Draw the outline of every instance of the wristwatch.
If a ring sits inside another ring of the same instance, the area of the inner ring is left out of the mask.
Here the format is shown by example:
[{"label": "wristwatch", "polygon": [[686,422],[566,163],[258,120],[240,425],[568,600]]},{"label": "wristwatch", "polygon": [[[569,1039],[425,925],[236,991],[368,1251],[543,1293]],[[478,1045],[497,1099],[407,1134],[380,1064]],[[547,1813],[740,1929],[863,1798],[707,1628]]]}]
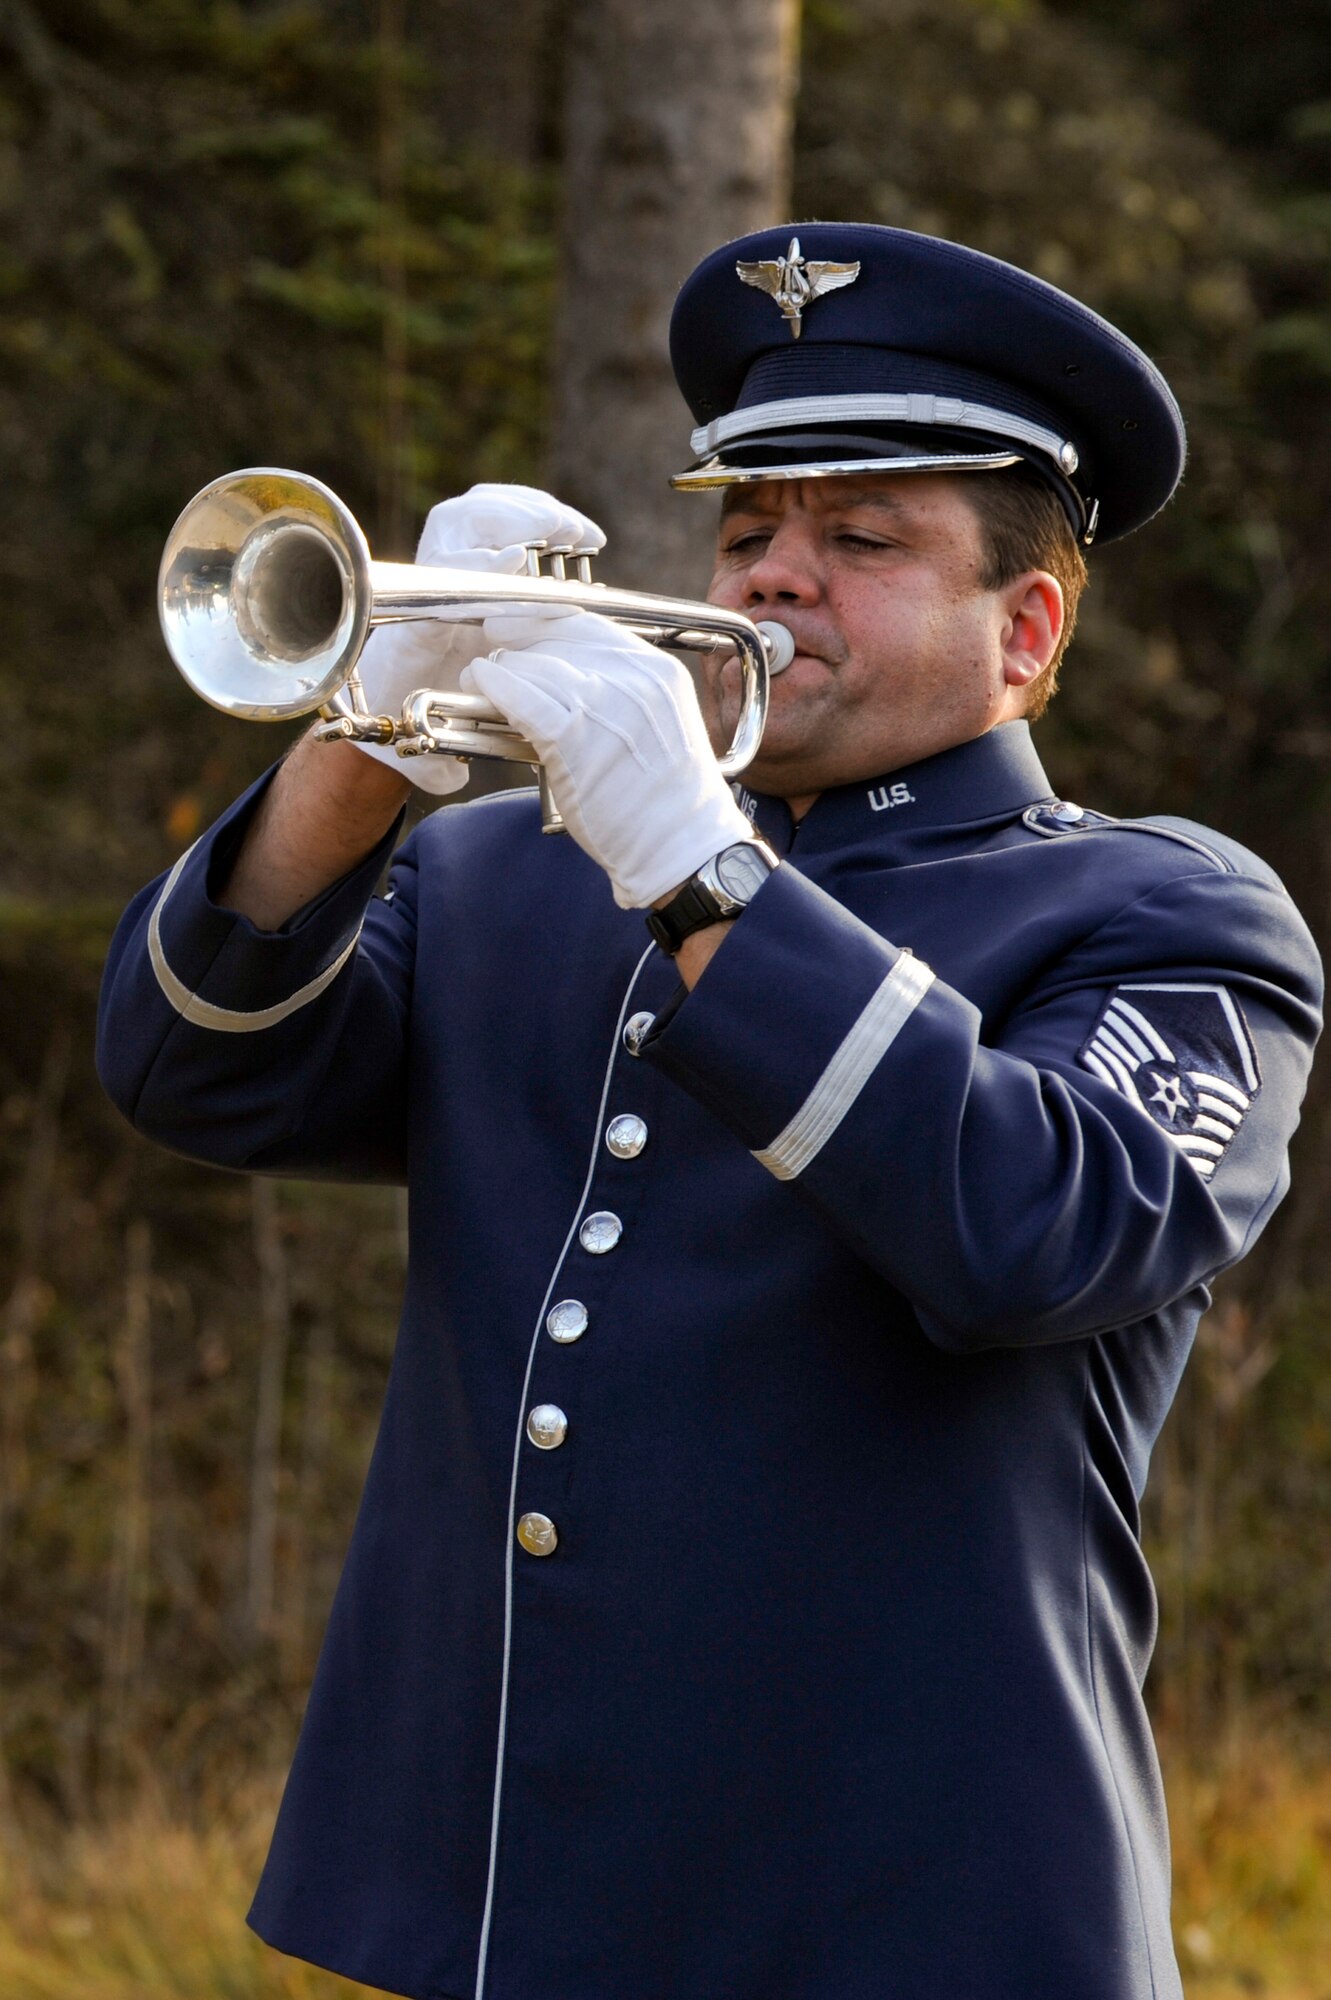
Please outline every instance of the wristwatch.
[{"label": "wristwatch", "polygon": [[737,915],[747,906],[780,859],[768,842],[756,835],[724,849],[708,861],[686,882],[668,903],[647,913],[646,920],[650,933],[662,951],[673,956],[691,933]]}]

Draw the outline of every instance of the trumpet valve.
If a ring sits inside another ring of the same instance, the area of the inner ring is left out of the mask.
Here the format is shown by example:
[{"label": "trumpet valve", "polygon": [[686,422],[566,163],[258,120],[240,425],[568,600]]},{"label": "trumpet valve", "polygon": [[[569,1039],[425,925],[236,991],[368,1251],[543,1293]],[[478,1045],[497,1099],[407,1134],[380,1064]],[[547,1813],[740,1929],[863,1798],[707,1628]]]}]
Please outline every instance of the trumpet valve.
[{"label": "trumpet valve", "polygon": [[540,541],[525,544],[526,554],[526,575],[533,577],[547,576],[557,581],[570,580],[568,566],[571,558],[574,570],[573,580],[583,584],[590,584],[594,581],[590,567],[597,550],[566,543],[562,544]]},{"label": "trumpet valve", "polygon": [[322,710],[323,719],[314,731],[315,739],[322,742],[342,740],[383,745],[393,744],[398,728],[390,717],[384,716],[337,714]]}]

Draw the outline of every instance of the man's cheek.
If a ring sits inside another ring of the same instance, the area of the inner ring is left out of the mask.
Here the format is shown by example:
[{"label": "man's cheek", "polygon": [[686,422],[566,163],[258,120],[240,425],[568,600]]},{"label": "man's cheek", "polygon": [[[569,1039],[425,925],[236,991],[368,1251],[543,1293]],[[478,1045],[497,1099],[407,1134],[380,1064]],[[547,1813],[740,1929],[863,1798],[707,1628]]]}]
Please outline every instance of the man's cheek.
[{"label": "man's cheek", "polygon": [[714,572],[705,594],[707,602],[728,609],[741,609],[743,605],[743,593],[739,577],[733,566],[720,563]]}]

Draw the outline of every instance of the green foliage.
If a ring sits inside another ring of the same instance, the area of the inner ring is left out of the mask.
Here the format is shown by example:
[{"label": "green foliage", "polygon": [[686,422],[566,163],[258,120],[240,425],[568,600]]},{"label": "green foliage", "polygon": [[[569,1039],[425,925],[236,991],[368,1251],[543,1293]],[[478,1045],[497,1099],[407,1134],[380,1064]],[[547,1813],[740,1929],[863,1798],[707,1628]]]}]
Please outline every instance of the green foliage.
[{"label": "green foliage", "polygon": [[[10,0],[0,29],[0,431],[8,474],[0,497],[1,673],[8,702],[0,939],[0,1158],[10,1190],[0,1302],[0,1549],[3,1770],[71,1818],[145,1779],[214,1798],[290,1742],[376,1422],[400,1284],[400,1220],[391,1194],[280,1188],[275,1215],[242,1182],[170,1161],[133,1141],[99,1096],[88,1052],[96,972],[114,910],[268,759],[274,738],[211,716],[170,670],[156,631],[152,580],[168,523],[200,483],[245,462],[310,469],[347,498],[382,554],[404,554],[426,503],[479,477],[531,478],[543,436],[553,191],[540,174],[450,143],[453,80],[389,39],[357,0]],[[1181,499],[1148,533],[1096,556],[1084,626],[1042,738],[1060,788],[1108,809],[1189,811],[1249,840],[1284,872],[1317,925],[1330,907],[1331,583],[1319,542],[1331,495],[1330,50],[1323,0],[1282,9],[1279,30],[1222,0],[807,0],[794,212],[866,217],[959,236],[1075,289],[1146,343],[1181,393],[1193,446]],[[1331,1133],[1323,1088],[1302,1133],[1292,1201],[1211,1322],[1158,1455],[1146,1512],[1164,1613],[1153,1699],[1190,1745],[1251,1701],[1326,1727],[1331,1613],[1311,1594],[1331,1526],[1330,1300],[1322,1219]],[[254,1616],[252,1527],[266,1263],[287,1289],[271,1615]]]},{"label": "green foliage", "polygon": [[[1096,557],[1081,637],[1045,735],[1063,782],[1120,811],[1145,811],[1168,796],[1172,807],[1233,824],[1231,754],[1248,755],[1247,732],[1211,731],[1205,772],[1196,753],[1197,727],[1252,699],[1241,633],[1260,622],[1270,583],[1253,552],[1253,535],[1274,522],[1284,537],[1284,485],[1293,439],[1255,426],[1251,401],[1263,327],[1255,277],[1281,246],[1281,225],[1216,141],[1160,106],[1132,53],[1092,36],[1064,10],[978,6],[971,0],[859,0],[852,25],[809,37],[797,170],[801,212],[860,215],[965,240],[1074,290],[1138,338],[1162,365],[1186,409],[1192,453],[1181,499],[1148,533]],[[1282,632],[1296,680],[1308,643]],[[1286,665],[1263,646],[1263,673]]]},{"label": "green foliage", "polygon": [[1330,1720],[1325,1662],[1331,1635],[1324,1587],[1331,1534],[1331,1300],[1324,1291],[1291,1296],[1280,1311],[1258,1324],[1231,1280],[1221,1301],[1202,1324],[1198,1345],[1152,1471],[1146,1510],[1146,1538],[1161,1597],[1161,1631],[1151,1674],[1154,1704],[1176,1737],[1200,1754],[1212,1743],[1218,1722],[1248,1713],[1325,1728]]},{"label": "green foliage", "polygon": [[[1331,787],[1331,575],[1321,557],[1322,522],[1331,508],[1331,401],[1325,383],[1331,343],[1331,289],[1320,188],[1290,178],[1274,186],[1226,142],[1230,101],[1188,100],[1187,77],[1221,63],[1241,95],[1251,37],[1217,27],[1210,0],[1141,0],[1125,12],[1083,0],[1070,7],[999,7],[972,0],[859,0],[809,18],[797,133],[796,213],[859,216],[961,238],[1073,290],[1135,336],[1164,368],[1186,412],[1191,456],[1179,498],[1148,530],[1091,556],[1092,582],[1060,694],[1040,732],[1051,774],[1066,794],[1116,813],[1182,812],[1243,838],[1279,868],[1317,929],[1331,900],[1326,804]],[[1329,1127],[1323,1094],[1314,1100],[1296,1159],[1295,1197],[1272,1242],[1297,1235],[1303,1259],[1318,1255],[1301,1203],[1320,1178],[1317,1156]],[[1287,96],[1278,121],[1331,95],[1331,58],[1311,50],[1301,76],[1277,59]]]},{"label": "green foliage", "polygon": [[17,0],[0,23],[11,60],[0,84],[0,428],[8,468],[0,510],[0,564],[8,598],[0,670],[11,713],[23,717],[0,751],[17,809],[6,816],[0,860],[13,888],[121,893],[158,867],[273,749],[272,740],[216,721],[175,678],[156,634],[152,586],[164,533],[181,505],[207,479],[244,463],[292,464],[324,478],[348,499],[381,555],[410,555],[417,517],[432,500],[477,478],[528,474],[544,420],[543,342],[552,273],[545,185],[517,167],[453,153],[434,107],[441,84],[414,55],[376,43],[355,10],[329,5],[241,6],[165,0],[62,0],[38,10]]},{"label": "green foliage", "polygon": [[103,1100],[90,1067],[94,984],[115,911],[271,756],[283,733],[244,729],[207,711],[171,670],[157,631],[153,586],[164,532],[193,490],[242,463],[290,464],[323,476],[359,514],[379,554],[409,555],[423,507],[479,477],[529,477],[544,423],[544,339],[550,304],[549,186],[527,170],[450,145],[442,80],[354,4],[216,4],[184,0],[17,0],[0,14],[0,426],[8,472],[0,498],[0,568],[6,600],[0,671],[12,724],[0,751],[6,799],[0,912],[0,1154],[13,1197],[3,1215],[7,1274],[0,1288],[0,1670],[7,1685],[2,1745],[9,1769],[69,1813],[156,1768],[181,1790],[275,1754],[290,1743],[377,1418],[401,1279],[400,1216],[386,1192],[282,1190],[265,1249],[289,1293],[272,1575],[277,1611],[256,1616],[251,1538],[259,1350],[265,1336],[258,1214],[248,1185],[159,1157],[133,1139]]},{"label": "green foliage", "polygon": [[[1325,197],[1331,54],[1324,0],[1281,11],[1280,34],[1244,31],[1258,16],[1220,0],[1081,0],[1061,8],[951,0],[840,0],[808,15],[797,143],[797,213],[868,218],[955,237],[1022,264],[1083,297],[1138,339],[1161,365],[1183,404],[1190,440],[1188,475],[1169,512],[1124,544],[1090,554],[1091,584],[1060,694],[1039,733],[1043,754],[1063,794],[1118,813],[1185,813],[1246,840],[1280,870],[1320,934],[1331,908],[1331,579],[1320,548],[1331,499],[1331,213]],[[1162,1630],[1152,1695],[1197,1745],[1245,1702],[1331,1722],[1324,1665],[1331,1636],[1324,1581],[1331,1412],[1322,1411],[1331,1311],[1324,1221],[1331,1081],[1323,1064],[1295,1147],[1293,1195],[1208,1322],[1153,1468],[1146,1520],[1161,1581]]]},{"label": "green foliage", "polygon": [[[0,1173],[16,1198],[6,1218],[6,1291],[0,1297],[0,1628],[0,1771],[71,1819],[148,1782],[176,1797],[229,1795],[237,1777],[289,1751],[378,1420],[403,1273],[402,1220],[394,1191],[278,1186],[274,1208],[261,1207],[248,1180],[191,1166],[139,1143],[103,1097],[92,1072],[92,1007],[109,928],[105,912],[65,910],[52,922],[25,908],[0,920],[0,961],[6,1030],[0,1050]],[[268,1602],[255,1609],[253,1537],[261,1350],[276,1338],[285,1393],[273,1487],[276,1505]],[[271,1303],[273,1264],[279,1273],[277,1323]]]}]

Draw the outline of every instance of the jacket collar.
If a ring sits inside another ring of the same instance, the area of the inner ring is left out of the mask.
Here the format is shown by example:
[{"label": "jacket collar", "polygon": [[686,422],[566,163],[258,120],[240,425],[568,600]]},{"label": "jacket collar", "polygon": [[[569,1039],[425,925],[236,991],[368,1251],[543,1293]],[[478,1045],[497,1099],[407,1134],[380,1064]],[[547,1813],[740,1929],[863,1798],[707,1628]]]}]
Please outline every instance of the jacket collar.
[{"label": "jacket collar", "polygon": [[[914,832],[1012,817],[1031,804],[1054,797],[1031,737],[1028,723],[1019,720],[999,725],[982,736],[886,774],[823,792],[798,826],[798,851],[804,853],[880,844]],[[785,800],[746,792],[741,782],[738,795],[759,829],[782,855],[790,851],[796,828]]]}]

